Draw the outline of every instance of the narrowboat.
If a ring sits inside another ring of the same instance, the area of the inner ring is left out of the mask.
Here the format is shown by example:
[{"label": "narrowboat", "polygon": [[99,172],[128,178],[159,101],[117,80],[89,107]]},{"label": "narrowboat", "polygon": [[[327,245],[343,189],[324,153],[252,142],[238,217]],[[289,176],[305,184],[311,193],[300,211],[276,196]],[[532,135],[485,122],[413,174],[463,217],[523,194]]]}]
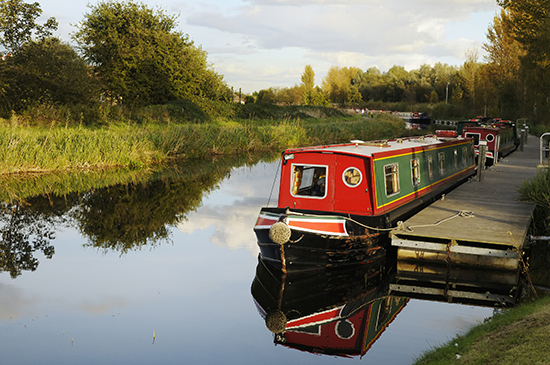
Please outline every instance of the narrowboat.
[{"label": "narrowboat", "polygon": [[518,147],[517,138],[512,127],[500,123],[500,124],[488,126],[475,126],[465,127],[463,130],[463,138],[471,138],[474,140],[474,144],[476,155],[479,155],[479,147],[480,141],[486,141],[487,145],[486,160],[486,166],[490,166],[496,164],[500,158],[505,156],[514,151]]},{"label": "narrowboat", "polygon": [[[345,357],[364,356],[382,335],[410,300],[405,297],[385,296],[366,303],[357,300],[346,305],[350,306],[342,308],[342,315],[336,316],[332,321],[316,324],[302,328],[291,328],[281,334],[275,335],[274,342],[287,347],[316,354]],[[348,308],[354,308],[353,312]],[[351,313],[346,315],[346,311]]]},{"label": "narrowboat", "polygon": [[459,137],[455,138],[443,138],[432,135],[412,138],[403,138],[386,141],[365,142],[357,140],[342,144],[289,149],[282,153],[278,202],[276,207],[262,207],[254,228],[260,250],[260,257],[283,270],[297,270],[346,265],[367,261],[389,243],[387,232],[400,221],[404,220],[471,176],[475,168],[473,139]]},{"label": "narrowboat", "polygon": [[344,268],[327,268],[311,273],[285,273],[260,259],[251,289],[252,296],[258,312],[265,321],[266,326],[274,335],[274,343],[312,353],[346,357],[364,355],[408,301],[408,298],[387,297],[390,276],[387,272],[385,257],[381,257],[366,264],[360,264]]}]

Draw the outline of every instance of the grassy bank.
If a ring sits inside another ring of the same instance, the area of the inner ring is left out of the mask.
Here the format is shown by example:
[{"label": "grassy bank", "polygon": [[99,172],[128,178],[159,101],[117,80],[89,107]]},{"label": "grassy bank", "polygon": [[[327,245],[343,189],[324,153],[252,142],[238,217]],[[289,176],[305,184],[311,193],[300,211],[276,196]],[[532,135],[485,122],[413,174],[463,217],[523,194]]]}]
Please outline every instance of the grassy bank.
[{"label": "grassy bank", "polygon": [[119,167],[138,168],[167,161],[173,159],[194,159],[216,155],[235,155],[251,153],[278,152],[288,147],[344,142],[354,139],[382,139],[402,135],[405,131],[403,122],[392,117],[383,115],[373,119],[351,118],[341,118],[337,121],[330,119],[306,119],[226,121],[200,124],[148,123],[141,124],[131,123],[97,127],[75,126],[46,127],[11,125],[0,126],[0,172],[5,173],[57,171],[74,169]]},{"label": "grassy bank", "polygon": [[416,365],[453,364],[496,364],[500,365],[533,364],[550,364],[550,343],[547,338],[550,330],[550,297],[546,297],[537,301],[517,307],[495,315],[484,323],[475,327],[463,336],[457,336],[446,344],[424,355],[415,362]]}]

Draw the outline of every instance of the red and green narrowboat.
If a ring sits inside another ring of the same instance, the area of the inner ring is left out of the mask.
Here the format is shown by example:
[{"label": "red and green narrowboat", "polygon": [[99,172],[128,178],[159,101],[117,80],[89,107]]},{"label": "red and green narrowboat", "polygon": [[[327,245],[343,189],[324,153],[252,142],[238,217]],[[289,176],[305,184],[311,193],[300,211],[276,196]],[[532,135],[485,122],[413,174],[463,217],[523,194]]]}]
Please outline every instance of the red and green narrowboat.
[{"label": "red and green narrowboat", "polygon": [[487,146],[486,159],[486,166],[490,166],[496,164],[500,158],[505,156],[514,151],[518,145],[517,141],[518,141],[514,128],[507,124],[501,122],[497,124],[489,126],[474,126],[464,127],[462,134],[464,138],[473,138],[476,155],[479,155],[479,147],[480,141],[486,141]]},{"label": "red and green narrowboat", "polygon": [[254,228],[260,250],[260,257],[283,270],[289,269],[347,265],[367,260],[386,245],[387,231],[419,210],[462,182],[473,174],[475,154],[472,139],[460,138],[440,138],[434,135],[372,142],[354,141],[343,144],[289,149],[282,153],[278,206],[262,208]]},{"label": "red and green narrowboat", "polygon": [[347,357],[364,355],[406,304],[408,299],[388,296],[389,276],[387,272],[386,257],[382,256],[366,264],[359,264],[342,268],[327,268],[316,271],[285,273],[260,259],[251,289],[254,302],[267,327],[274,335],[274,342],[289,347],[318,354]]}]

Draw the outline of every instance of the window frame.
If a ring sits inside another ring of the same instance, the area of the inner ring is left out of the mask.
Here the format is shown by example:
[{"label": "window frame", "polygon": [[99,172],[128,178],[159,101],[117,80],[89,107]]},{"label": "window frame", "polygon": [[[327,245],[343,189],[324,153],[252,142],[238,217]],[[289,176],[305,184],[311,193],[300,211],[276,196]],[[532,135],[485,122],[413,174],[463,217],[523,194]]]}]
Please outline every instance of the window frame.
[{"label": "window frame", "polygon": [[[400,193],[399,172],[399,162],[389,163],[391,164],[384,165],[384,177],[385,191],[386,197],[394,196]],[[388,189],[388,176],[391,176],[392,186],[391,193]],[[392,166],[396,169],[394,171],[387,172],[387,168]]]},{"label": "window frame", "polygon": [[[329,165],[312,164],[302,163],[291,163],[290,186],[290,195],[295,198],[316,199],[323,199],[327,197],[328,185],[328,181],[327,177],[329,174]],[[315,169],[320,169],[318,168],[323,168],[325,173],[325,179],[324,184],[325,186],[323,195],[303,194],[299,194],[300,189],[306,189],[310,188],[312,193],[315,185],[314,180],[318,181],[323,175],[322,174],[318,175],[316,180]],[[313,175],[311,178],[311,182],[309,186],[303,186],[303,181],[300,181],[300,186],[297,187],[296,193],[293,191],[296,187],[295,177],[297,167],[302,167],[302,180],[304,168],[308,168],[314,169]]]},{"label": "window frame", "polygon": [[[410,160],[411,170],[411,176],[412,186],[415,187],[419,186],[421,183],[420,161],[420,159],[419,158],[415,158]],[[413,164],[416,162],[416,165]]]},{"label": "window frame", "polygon": [[428,170],[429,180],[432,181],[433,179],[433,159],[432,155],[428,155],[427,158],[428,166]]},{"label": "window frame", "polygon": [[444,176],[446,171],[445,167],[445,153],[443,152],[439,152],[438,155],[439,175]]},{"label": "window frame", "polygon": [[[342,174],[342,180],[343,182],[347,187],[354,188],[358,187],[362,182],[363,180],[363,175],[360,169],[354,166],[350,166],[346,168]],[[350,171],[352,170],[357,171],[359,174],[359,180],[356,184],[352,184],[347,181],[346,178],[346,172]]]}]

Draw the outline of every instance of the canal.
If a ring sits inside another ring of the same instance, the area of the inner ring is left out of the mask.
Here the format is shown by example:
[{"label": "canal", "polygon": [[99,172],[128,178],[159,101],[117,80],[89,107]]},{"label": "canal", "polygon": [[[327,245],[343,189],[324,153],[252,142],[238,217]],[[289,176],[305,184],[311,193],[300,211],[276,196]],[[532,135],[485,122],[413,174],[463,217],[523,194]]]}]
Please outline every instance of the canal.
[{"label": "canal", "polygon": [[[260,207],[277,202],[276,162],[250,160],[232,161],[221,159],[216,161],[175,165],[160,171],[71,174],[0,180],[2,193],[0,259],[0,348],[3,364],[32,364],[45,363],[68,364],[259,364],[332,364],[353,361],[368,363],[410,364],[425,351],[451,339],[494,314],[494,307],[401,297],[390,298],[402,304],[366,343],[360,344],[357,353],[323,355],[306,346],[291,346],[287,343],[275,344],[276,337],[266,326],[251,290],[258,268],[258,252],[253,227]],[[377,286],[377,299],[388,300],[387,287]],[[370,303],[363,299],[362,309],[369,308]]]}]

